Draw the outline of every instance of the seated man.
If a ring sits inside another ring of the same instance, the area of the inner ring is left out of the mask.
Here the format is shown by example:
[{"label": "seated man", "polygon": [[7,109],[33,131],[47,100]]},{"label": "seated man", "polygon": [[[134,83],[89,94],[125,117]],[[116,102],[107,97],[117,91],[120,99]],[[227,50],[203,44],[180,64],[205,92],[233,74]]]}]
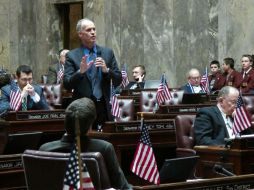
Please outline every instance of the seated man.
[{"label": "seated man", "polygon": [[133,75],[133,80],[135,81],[130,82],[126,87],[125,89],[143,89],[144,87],[145,82],[144,78],[145,80],[146,71],[144,66],[142,65],[137,65],[136,67],[135,65],[132,71]]},{"label": "seated man", "polygon": [[197,69],[193,68],[187,73],[187,75],[188,83],[181,87],[180,89],[185,91],[183,92],[186,93],[190,93],[188,94],[197,93],[205,93],[205,92],[204,88],[200,85],[201,80],[201,76],[199,71]]},{"label": "seated man", "polygon": [[64,65],[66,57],[66,54],[70,51],[66,49],[63,49],[59,51],[59,62],[55,63],[51,65],[50,66],[48,72],[47,79],[47,83],[50,84],[57,84],[61,82],[63,78],[64,69]]},{"label": "seated man", "polygon": [[211,61],[210,65],[210,69],[211,73],[208,77],[210,89],[211,92],[216,92],[222,88],[224,86],[225,82],[225,78],[222,74],[220,70],[220,65],[219,61],[215,60]]},{"label": "seated man", "polygon": [[88,130],[91,128],[96,117],[96,110],[93,101],[87,98],[82,98],[74,101],[68,106],[66,110],[65,125],[66,134],[63,136],[61,140],[50,142],[45,144],[40,147],[40,150],[44,151],[65,152],[70,152],[72,145],[75,140],[75,112],[78,111],[79,115],[80,130],[81,136],[80,135],[81,143],[81,152],[100,152],[104,158],[108,171],[112,187],[118,189],[133,189],[128,183],[120,167],[112,144],[106,141],[97,139],[90,139],[87,135]]},{"label": "seated man", "polygon": [[[237,100],[239,95],[239,91],[235,88],[230,86],[225,86],[219,91],[217,99],[217,105],[215,106],[200,108],[196,116],[194,124],[194,130],[196,145],[225,145],[225,138],[234,138],[233,130],[232,129],[233,123],[233,119],[232,115],[235,111]],[[250,129],[247,129],[242,132],[244,134],[251,133]]]},{"label": "seated man", "polygon": [[[1,114],[9,110],[19,111],[20,110],[26,111],[27,110],[48,110],[49,108],[43,93],[43,89],[38,85],[32,84],[33,80],[33,75],[32,71],[30,67],[26,65],[22,65],[17,68],[16,73],[17,83],[13,81],[12,80],[12,84],[8,84],[1,88],[0,107],[0,112]],[[16,92],[14,97],[13,95],[13,91],[14,92]]]}]

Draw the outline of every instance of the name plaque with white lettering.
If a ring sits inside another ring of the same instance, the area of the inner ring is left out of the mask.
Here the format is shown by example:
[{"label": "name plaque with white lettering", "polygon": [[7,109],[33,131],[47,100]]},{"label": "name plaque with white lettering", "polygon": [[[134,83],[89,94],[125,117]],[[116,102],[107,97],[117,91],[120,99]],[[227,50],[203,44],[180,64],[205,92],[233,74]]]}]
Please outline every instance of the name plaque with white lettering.
[{"label": "name plaque with white lettering", "polygon": [[[175,127],[175,123],[174,119],[168,119],[164,120],[155,120],[157,121],[152,120],[148,120],[143,123],[148,127],[148,130],[161,130],[174,129]],[[115,127],[115,132],[134,132],[141,131],[141,124],[140,122],[137,122],[133,123],[117,123]]]},{"label": "name plaque with white lettering", "polygon": [[23,112],[16,115],[16,117],[17,120],[40,120],[57,119],[64,119],[65,117],[65,112],[41,112],[43,113],[35,112],[29,112],[25,113]]}]

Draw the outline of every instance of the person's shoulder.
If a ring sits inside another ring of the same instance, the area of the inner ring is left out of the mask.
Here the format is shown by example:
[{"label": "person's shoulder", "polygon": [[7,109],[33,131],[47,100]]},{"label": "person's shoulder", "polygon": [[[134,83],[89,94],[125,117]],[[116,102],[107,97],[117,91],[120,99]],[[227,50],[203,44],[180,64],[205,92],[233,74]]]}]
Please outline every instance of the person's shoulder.
[{"label": "person's shoulder", "polygon": [[11,85],[9,84],[7,84],[0,89],[5,92],[10,92],[11,90]]},{"label": "person's shoulder", "polygon": [[113,145],[111,143],[104,140],[98,139],[90,139],[89,146],[89,151],[97,151],[102,153],[106,150],[110,148],[113,148]]},{"label": "person's shoulder", "polygon": [[112,52],[114,51],[110,48],[105,46],[101,46],[96,44],[97,52],[99,51],[108,52]]},{"label": "person's shoulder", "polygon": [[210,113],[214,113],[214,111],[218,110],[217,106],[212,106],[208,107],[204,107],[199,109],[198,112],[201,113],[205,113],[209,114]]}]

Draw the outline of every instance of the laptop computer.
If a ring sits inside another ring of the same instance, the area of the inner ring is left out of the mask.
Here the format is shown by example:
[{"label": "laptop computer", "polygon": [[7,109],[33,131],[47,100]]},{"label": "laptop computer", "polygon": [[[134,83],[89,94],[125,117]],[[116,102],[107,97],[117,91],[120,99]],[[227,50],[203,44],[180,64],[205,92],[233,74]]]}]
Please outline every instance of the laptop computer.
[{"label": "laptop computer", "polygon": [[160,170],[160,181],[163,183],[176,182],[180,182],[185,181],[189,178],[193,171],[198,160],[199,156],[192,156],[188,157],[183,157],[171,159],[166,159],[163,164],[162,168]]},{"label": "laptop computer", "polygon": [[145,82],[144,89],[157,89],[159,86],[161,81],[159,80],[146,80]]},{"label": "laptop computer", "polygon": [[182,100],[182,104],[198,104],[206,102],[208,99],[207,94],[205,93],[184,93],[183,96]]},{"label": "laptop computer", "polygon": [[22,153],[27,149],[37,149],[43,133],[41,132],[26,132],[28,133],[23,133],[9,134],[8,136],[8,140],[4,150],[4,153],[2,154],[15,154]]}]

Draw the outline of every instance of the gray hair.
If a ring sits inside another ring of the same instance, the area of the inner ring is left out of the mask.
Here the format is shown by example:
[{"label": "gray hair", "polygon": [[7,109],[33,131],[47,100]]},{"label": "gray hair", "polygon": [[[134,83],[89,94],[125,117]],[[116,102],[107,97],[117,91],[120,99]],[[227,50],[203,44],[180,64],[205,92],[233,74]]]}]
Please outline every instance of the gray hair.
[{"label": "gray hair", "polygon": [[87,18],[84,18],[80,20],[77,22],[76,30],[77,32],[81,32],[84,27],[85,27],[87,22],[92,22],[93,23],[93,21],[91,21],[91,20]]},{"label": "gray hair", "polygon": [[217,99],[226,97],[230,94],[233,93],[237,93],[235,92],[239,93],[238,89],[234,88],[236,87],[228,86],[224,86],[219,92],[217,98]]}]

